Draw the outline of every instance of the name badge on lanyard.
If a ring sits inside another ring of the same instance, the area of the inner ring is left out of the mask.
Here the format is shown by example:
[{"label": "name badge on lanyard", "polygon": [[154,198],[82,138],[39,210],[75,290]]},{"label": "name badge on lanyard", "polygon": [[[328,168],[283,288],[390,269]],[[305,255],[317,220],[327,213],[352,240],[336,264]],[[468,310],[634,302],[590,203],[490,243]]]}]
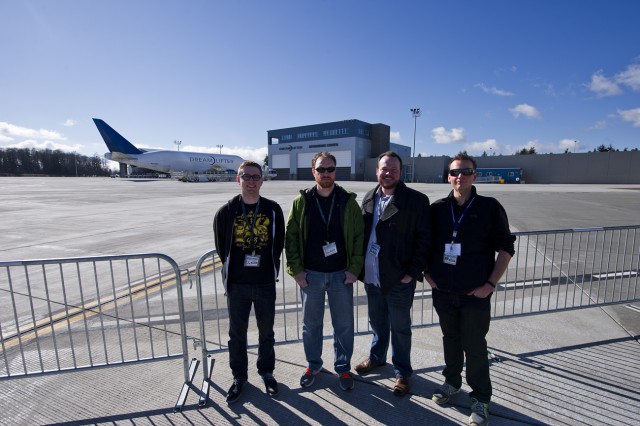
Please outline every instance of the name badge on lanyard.
[{"label": "name badge on lanyard", "polygon": [[443,260],[445,264],[453,265],[457,265],[457,259],[461,254],[461,244],[457,243],[451,243],[449,244],[445,244],[445,248]]},{"label": "name badge on lanyard", "polygon": [[451,212],[453,223],[452,243],[446,244],[445,243],[443,259],[443,263],[451,265],[456,265],[458,257],[462,254],[461,248],[461,244],[455,242],[457,238],[458,234],[458,230],[463,219],[467,211],[475,199],[475,195],[469,202],[463,211],[459,219],[456,220],[453,208],[453,205],[451,205]]},{"label": "name badge on lanyard", "polygon": [[338,253],[337,246],[335,242],[331,243],[326,242],[328,243],[326,244],[322,247],[324,252],[325,257],[329,257],[330,256]]},{"label": "name badge on lanyard", "polygon": [[246,267],[259,267],[260,263],[260,259],[261,255],[257,255],[256,256],[255,251],[251,254],[245,254],[244,265]]}]

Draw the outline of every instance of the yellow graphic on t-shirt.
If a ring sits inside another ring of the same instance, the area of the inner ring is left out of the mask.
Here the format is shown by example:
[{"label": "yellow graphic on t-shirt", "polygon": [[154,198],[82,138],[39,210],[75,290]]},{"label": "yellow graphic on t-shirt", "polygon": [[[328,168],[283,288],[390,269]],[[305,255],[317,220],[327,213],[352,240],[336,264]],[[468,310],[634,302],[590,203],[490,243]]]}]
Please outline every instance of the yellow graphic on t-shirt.
[{"label": "yellow graphic on t-shirt", "polygon": [[[269,237],[268,231],[270,224],[270,218],[266,215],[259,212],[254,222],[254,212],[250,210],[247,214],[248,224],[243,214],[237,215],[234,222],[234,244],[241,249],[249,249],[258,250],[268,245]],[[251,224],[254,224],[252,234]]]}]

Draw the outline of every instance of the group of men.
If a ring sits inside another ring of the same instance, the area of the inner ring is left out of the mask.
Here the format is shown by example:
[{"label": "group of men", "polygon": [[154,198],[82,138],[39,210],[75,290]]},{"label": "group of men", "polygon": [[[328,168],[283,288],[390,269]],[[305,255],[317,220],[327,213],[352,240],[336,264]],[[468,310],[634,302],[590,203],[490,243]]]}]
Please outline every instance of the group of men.
[{"label": "group of men", "polygon": [[227,403],[237,401],[248,378],[247,333],[250,311],[253,304],[259,335],[257,368],[269,396],[278,395],[278,384],[273,374],[275,363],[274,343],[275,289],[283,247],[286,254],[286,269],[300,288],[302,299],[303,344],[307,367],[300,379],[301,387],[311,387],[322,368],[323,324],[326,297],[328,301],[333,330],[334,368],[341,388],[346,391],[355,388],[351,365],[354,341],[353,284],[362,280],[367,295],[369,320],[373,336],[368,357],[354,367],[360,376],[386,365],[389,345],[395,378],[393,393],[402,397],[410,391],[411,365],[411,309],[417,282],[426,279],[433,291],[433,302],[442,329],[445,364],[443,385],[434,391],[432,400],[443,405],[462,388],[462,369],[466,358],[466,379],[471,391],[471,425],[488,424],[488,405],[492,395],[486,339],[490,320],[490,297],[514,253],[514,237],[510,232],[506,212],[496,199],[478,195],[473,183],[476,178],[476,161],[465,153],[456,154],[449,166],[448,179],[453,189],[449,196],[431,204],[427,196],[407,186],[402,180],[402,158],[389,150],[378,157],[376,168],[377,185],[367,193],[359,206],[355,194],[336,184],[336,158],[328,152],[320,152],[311,160],[315,185],[300,192],[293,203],[285,226],[283,211],[277,203],[261,196],[262,172],[259,164],[247,160],[240,165],[236,179],[241,192],[218,211],[214,219],[215,245],[221,260],[229,314],[229,360],[234,380],[227,394]]}]

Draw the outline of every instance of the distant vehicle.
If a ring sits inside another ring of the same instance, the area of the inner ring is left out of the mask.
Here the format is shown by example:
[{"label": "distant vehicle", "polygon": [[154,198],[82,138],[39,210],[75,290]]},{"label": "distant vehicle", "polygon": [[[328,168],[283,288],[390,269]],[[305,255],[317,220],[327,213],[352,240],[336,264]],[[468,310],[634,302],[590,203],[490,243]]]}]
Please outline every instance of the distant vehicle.
[{"label": "distant vehicle", "polygon": [[136,167],[166,173],[224,174],[229,173],[235,175],[239,165],[244,161],[240,156],[165,150],[144,150],[136,147],[101,119],[94,118],[93,120],[110,152],[105,154],[105,158]]},{"label": "distant vehicle", "polygon": [[523,173],[521,168],[479,168],[476,170],[477,174],[476,182],[481,183],[522,183]]}]

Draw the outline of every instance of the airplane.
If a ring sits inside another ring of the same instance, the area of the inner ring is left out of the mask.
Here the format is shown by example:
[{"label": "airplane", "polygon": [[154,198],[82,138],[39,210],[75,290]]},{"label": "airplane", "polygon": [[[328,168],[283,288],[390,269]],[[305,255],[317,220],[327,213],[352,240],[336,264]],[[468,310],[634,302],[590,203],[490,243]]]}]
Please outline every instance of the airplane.
[{"label": "airplane", "polygon": [[192,173],[196,174],[211,173],[226,173],[235,174],[240,164],[244,161],[241,157],[234,155],[228,155],[165,150],[150,150],[140,149],[136,147],[101,119],[92,118],[110,152],[105,154],[105,158],[132,166],[151,170],[163,173]]}]

